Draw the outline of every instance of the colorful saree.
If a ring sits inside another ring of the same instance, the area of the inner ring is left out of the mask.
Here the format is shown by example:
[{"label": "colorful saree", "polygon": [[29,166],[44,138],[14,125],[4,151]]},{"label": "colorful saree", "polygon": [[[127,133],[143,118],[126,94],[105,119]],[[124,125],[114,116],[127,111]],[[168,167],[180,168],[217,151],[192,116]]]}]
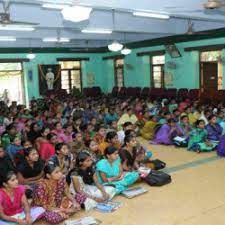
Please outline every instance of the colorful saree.
[{"label": "colorful saree", "polygon": [[52,180],[46,179],[42,179],[39,183],[34,191],[33,198],[33,205],[42,207],[47,210],[46,211],[43,215],[43,219],[52,224],[57,224],[64,220],[65,219],[65,215],[58,210],[61,208],[70,208],[71,204],[71,203],[68,197],[67,198],[67,193],[69,193],[69,189],[66,183],[66,182],[65,178],[57,182]]}]

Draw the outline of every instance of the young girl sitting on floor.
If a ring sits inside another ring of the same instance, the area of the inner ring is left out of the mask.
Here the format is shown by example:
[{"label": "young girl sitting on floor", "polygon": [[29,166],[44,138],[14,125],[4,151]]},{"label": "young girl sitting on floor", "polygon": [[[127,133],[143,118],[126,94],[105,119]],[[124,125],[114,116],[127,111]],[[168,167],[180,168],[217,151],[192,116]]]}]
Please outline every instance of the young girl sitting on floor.
[{"label": "young girl sitting on floor", "polygon": [[210,141],[215,143],[218,144],[220,140],[222,133],[222,128],[217,122],[217,117],[214,115],[210,115],[208,118],[209,124],[207,124],[206,129],[208,133],[208,137],[207,137]]},{"label": "young girl sitting on floor", "polygon": [[93,208],[97,205],[97,202],[103,202],[109,199],[112,199],[116,192],[115,188],[114,188],[110,186],[102,186],[98,181],[93,165],[93,161],[90,155],[86,152],[80,152],[77,157],[76,162],[76,168],[71,171],[68,177],[71,184],[70,185],[70,192],[77,196],[76,197],[77,202],[81,205],[84,204],[85,210],[89,210]]},{"label": "young girl sitting on floor", "polygon": [[190,132],[188,146],[188,150],[195,151],[199,153],[202,152],[206,152],[214,150],[217,144],[209,141],[207,138],[208,134],[206,129],[205,128],[205,124],[204,120],[197,120],[195,124],[196,128]]},{"label": "young girl sitting on floor", "polygon": [[52,224],[57,224],[68,218],[71,214],[72,215],[80,209],[80,206],[76,202],[74,198],[70,193],[67,185],[66,180],[62,173],[60,168],[50,161],[46,166],[44,170],[45,174],[45,179],[41,180],[35,190],[33,196],[33,203],[34,205],[43,207],[46,211],[43,215],[43,219]]},{"label": "young girl sitting on floor", "polygon": [[25,195],[25,187],[20,185],[18,185],[18,181],[16,176],[14,172],[10,171],[1,176],[0,181],[0,224],[3,225],[30,225],[42,216],[45,211],[45,209],[41,207],[35,207],[30,209],[30,208],[29,204]]},{"label": "young girl sitting on floor", "polygon": [[121,161],[118,155],[118,152],[117,148],[113,147],[107,147],[105,151],[105,156],[106,158],[99,161],[96,166],[96,173],[98,177],[99,182],[104,185],[113,185],[116,189],[117,194],[118,194],[127,189],[127,188],[138,180],[139,176],[138,172],[123,172]]}]

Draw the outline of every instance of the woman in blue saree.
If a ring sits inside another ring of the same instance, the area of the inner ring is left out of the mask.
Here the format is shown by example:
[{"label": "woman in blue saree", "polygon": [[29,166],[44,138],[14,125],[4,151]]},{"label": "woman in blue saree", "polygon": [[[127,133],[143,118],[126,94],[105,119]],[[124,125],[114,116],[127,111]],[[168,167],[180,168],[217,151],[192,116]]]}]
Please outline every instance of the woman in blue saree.
[{"label": "woman in blue saree", "polygon": [[107,147],[105,151],[105,159],[100,160],[97,164],[96,167],[96,173],[98,177],[100,183],[104,185],[110,185],[115,187],[118,195],[119,194],[126,189],[138,180],[139,176],[138,172],[123,172],[121,161],[118,155],[118,150],[114,147]]},{"label": "woman in blue saree", "polygon": [[218,144],[220,140],[222,133],[222,128],[217,122],[217,117],[214,115],[212,115],[208,117],[209,124],[206,127],[206,129],[208,133],[208,138],[210,141]]}]

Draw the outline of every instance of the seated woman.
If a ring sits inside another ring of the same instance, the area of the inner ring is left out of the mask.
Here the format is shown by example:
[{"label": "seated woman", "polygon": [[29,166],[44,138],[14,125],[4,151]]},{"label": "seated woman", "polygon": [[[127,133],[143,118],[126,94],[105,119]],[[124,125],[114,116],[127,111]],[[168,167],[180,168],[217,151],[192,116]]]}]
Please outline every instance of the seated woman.
[{"label": "seated woman", "polygon": [[83,138],[83,134],[80,132],[79,132],[75,134],[74,140],[71,147],[71,152],[73,156],[74,160],[75,159],[78,153],[84,149],[85,149],[85,144]]},{"label": "seated woman", "polygon": [[117,148],[113,147],[107,147],[105,150],[105,156],[106,158],[99,161],[96,166],[96,175],[98,176],[98,180],[101,184],[106,185],[113,185],[116,189],[116,193],[118,194],[127,189],[127,188],[138,180],[139,176],[138,172],[123,172],[121,161],[118,155],[118,152]]},{"label": "seated woman", "polygon": [[172,145],[174,143],[173,140],[176,136],[178,136],[182,135],[182,131],[180,129],[176,124],[174,120],[175,119],[168,119],[168,122],[165,124],[161,126],[161,127],[156,134],[154,140],[149,142],[153,144],[157,144]]},{"label": "seated woman", "polygon": [[80,205],[84,204],[85,210],[89,210],[93,208],[97,205],[97,202],[103,202],[107,200],[112,199],[116,192],[115,188],[114,188],[110,186],[102,186],[98,181],[93,165],[93,161],[90,155],[86,152],[80,152],[77,157],[76,162],[76,168],[71,171],[68,178],[71,184],[70,185],[70,192],[76,195],[76,199],[79,203]]},{"label": "seated woman", "polygon": [[43,177],[44,173],[44,168],[45,164],[44,160],[40,159],[39,156],[39,155],[36,149],[32,147],[29,148],[25,149],[24,150],[24,157],[22,161],[18,164],[17,169],[18,173],[17,174],[18,179],[20,184],[29,185],[29,186],[33,186]]},{"label": "seated woman", "polygon": [[45,179],[42,179],[38,184],[38,185],[34,191],[33,198],[33,203],[35,206],[39,206],[43,207],[46,211],[43,215],[43,219],[52,224],[57,224],[68,218],[68,217],[72,215],[80,209],[80,206],[76,202],[72,195],[70,194],[69,189],[67,185],[66,180],[62,173],[60,168],[50,161],[45,167],[44,171],[45,173]]},{"label": "seated woman", "polygon": [[73,165],[71,156],[69,150],[68,145],[64,143],[58,143],[55,145],[55,149],[56,155],[53,156],[49,161],[53,162],[56,165],[60,168],[62,173],[66,175],[67,175],[70,169],[72,169]]},{"label": "seated woman", "polygon": [[7,146],[6,151],[10,159],[14,164],[15,165],[16,165],[16,161],[15,158],[16,154],[20,152],[23,148],[22,144],[21,146],[21,141],[20,137],[16,137],[18,136],[14,137],[12,140],[12,143]]},{"label": "seated woman", "polygon": [[181,116],[180,121],[178,124],[178,126],[180,130],[180,135],[175,137],[174,137],[173,141],[175,145],[175,146],[180,147],[186,147],[188,146],[189,134],[190,133],[192,129],[189,123],[189,119],[187,115],[183,114],[185,115]]},{"label": "seated woman", "polygon": [[154,131],[155,127],[157,124],[157,120],[156,116],[150,116],[149,121],[147,121],[144,125],[144,126],[140,131],[142,137],[147,140],[152,140],[154,137]]},{"label": "seated woman", "polygon": [[52,133],[56,134],[58,139],[60,139],[60,134],[61,136],[64,132],[64,128],[63,130],[61,122],[57,122],[54,124],[54,128],[52,132]]},{"label": "seated woman", "polygon": [[131,135],[129,135],[125,137],[124,141],[124,145],[122,149],[120,149],[119,154],[121,159],[123,171],[137,171],[139,167],[145,159],[145,151],[143,148],[138,150],[137,145],[136,137]]},{"label": "seated woman", "polygon": [[102,157],[101,153],[99,149],[99,145],[96,141],[92,140],[88,141],[86,144],[87,148],[88,149],[83,151],[85,151],[90,155],[94,163],[95,163],[101,159]]},{"label": "seated woman", "polygon": [[44,160],[47,161],[53,156],[55,155],[55,144],[56,144],[58,140],[56,134],[52,133],[49,133],[47,136],[47,140],[41,140],[39,144],[39,149],[38,149],[40,157]]},{"label": "seated woman", "polygon": [[0,170],[2,174],[5,174],[10,171],[15,171],[15,167],[14,167],[12,162],[6,155],[6,153],[4,149],[3,150],[3,146],[0,145]]},{"label": "seated woman", "polygon": [[101,155],[104,155],[105,149],[110,146],[112,146],[118,149],[120,148],[120,144],[118,140],[118,136],[116,132],[112,131],[113,132],[108,132],[106,136],[105,141],[99,145],[99,149],[101,153]]},{"label": "seated woman", "polygon": [[212,115],[208,117],[209,124],[207,124],[206,129],[208,133],[208,135],[207,139],[210,140],[210,141],[218,144],[220,140],[222,133],[222,128],[217,122],[217,117],[214,115]]},{"label": "seated woman", "polygon": [[197,120],[195,124],[196,129],[193,129],[189,136],[188,149],[189,150],[199,152],[206,152],[214,150],[217,144],[207,139],[208,135],[207,131],[205,128],[205,124],[204,120]]},{"label": "seated woman", "polygon": [[99,126],[96,131],[97,131],[97,132],[94,137],[93,139],[99,144],[103,143],[106,136],[106,130],[104,126]]},{"label": "seated woman", "polygon": [[31,140],[32,145],[34,143],[37,138],[41,136],[40,130],[38,124],[36,123],[32,123],[30,127],[30,131],[27,133],[27,137],[30,142]]},{"label": "seated woman", "polygon": [[16,176],[14,172],[13,171],[9,171],[6,173],[1,175],[0,180],[0,224],[3,225],[30,225],[32,224],[44,214],[45,210],[44,208],[40,207],[34,207],[30,208],[29,204],[25,195],[25,187],[20,185],[18,185],[18,181]]},{"label": "seated woman", "polygon": [[64,130],[64,131],[63,133],[59,135],[59,141],[65,143],[69,144],[72,143],[73,139],[72,135],[73,133],[73,126],[68,124],[67,124],[63,126]]}]

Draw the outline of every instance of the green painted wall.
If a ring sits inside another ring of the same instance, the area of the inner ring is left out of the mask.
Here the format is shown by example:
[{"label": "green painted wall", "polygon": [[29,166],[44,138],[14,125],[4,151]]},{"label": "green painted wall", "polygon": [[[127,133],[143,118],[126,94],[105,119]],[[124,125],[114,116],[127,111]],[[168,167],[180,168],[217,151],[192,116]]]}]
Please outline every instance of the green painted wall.
[{"label": "green painted wall", "polygon": [[[104,92],[110,92],[114,86],[114,64],[113,60],[102,60],[103,57],[114,55],[118,55],[118,53],[90,54],[76,54],[62,53],[58,54],[54,53],[46,54],[48,53],[38,53],[35,59],[29,62],[23,63],[24,73],[24,82],[26,98],[27,103],[32,97],[39,98],[38,73],[38,64],[56,64],[58,63],[56,59],[62,57],[66,58],[85,57],[89,57],[91,61],[82,61],[82,77],[83,87],[88,87],[88,83],[87,74],[90,73],[94,74],[95,79],[94,86],[100,86]],[[175,87],[178,88],[199,88],[199,53],[196,51],[188,52],[184,52],[184,48],[189,47],[220,44],[225,44],[225,38],[218,38],[216,39],[210,39],[198,41],[186,42],[176,44],[182,55],[182,58],[171,59],[167,53],[166,56],[166,62],[172,61],[176,63],[177,67],[176,69],[170,69],[165,66],[165,77],[168,73],[172,74],[172,84],[166,87],[171,88]],[[164,50],[164,45],[152,47],[133,49],[132,54],[125,57],[124,79],[126,87],[133,87],[137,86],[142,87],[149,87],[151,82],[150,77],[150,61],[148,56],[136,57],[137,52]],[[27,54],[0,54],[0,58],[25,58]],[[33,77],[32,81],[28,79],[28,72],[30,69],[33,73]],[[223,66],[223,86],[225,90],[225,66]],[[131,64],[134,69],[129,69],[125,64]],[[222,52],[222,56],[225,57],[225,48]]]},{"label": "green painted wall", "polygon": [[[170,88],[199,88],[199,55],[198,51],[184,52],[184,48],[190,47],[211,45],[220,44],[224,44],[225,38],[219,38],[215,39],[209,39],[205,40],[188,42],[178,43],[176,45],[183,56],[179,58],[172,58],[166,53],[166,62],[170,61],[176,63],[176,69],[170,69],[165,66],[165,77],[168,73],[172,74],[173,81],[171,85],[165,87]],[[147,51],[151,51],[164,50],[164,46],[154,46],[145,48],[133,49],[132,53],[125,57],[125,64],[129,64],[131,64],[134,68],[133,70],[129,70],[125,65],[124,78],[126,87],[131,86],[135,86],[146,87],[150,86],[151,81],[150,78],[150,60],[148,56],[137,57],[135,53]],[[104,62],[104,70],[107,71],[106,82],[108,84],[107,91],[111,91],[111,90],[114,85],[114,80],[115,79],[111,80],[114,74],[114,70],[113,63],[108,62],[114,60],[108,60]],[[223,86],[225,90],[225,66],[223,66]],[[112,53],[103,54],[104,58],[106,56],[114,55]],[[225,57],[225,48],[222,52],[222,56]]]},{"label": "green painted wall", "polygon": [[[100,86],[102,85],[101,72],[101,68],[102,68],[101,64],[102,60],[100,55],[96,54],[42,54],[37,54],[35,59],[34,59],[29,62],[25,62],[23,63],[24,77],[24,82],[26,101],[27,102],[34,97],[36,98],[40,97],[39,93],[38,76],[38,64],[58,64],[57,59],[58,58],[63,57],[67,58],[72,57],[70,58],[81,57],[88,57],[91,59],[88,61],[82,61],[82,77],[83,87],[87,87],[88,86],[87,75],[89,73],[93,73],[95,77],[95,86]],[[26,58],[26,54],[0,54],[0,58]],[[33,74],[33,76],[32,80],[28,80],[28,71],[30,71],[31,70]]]}]

